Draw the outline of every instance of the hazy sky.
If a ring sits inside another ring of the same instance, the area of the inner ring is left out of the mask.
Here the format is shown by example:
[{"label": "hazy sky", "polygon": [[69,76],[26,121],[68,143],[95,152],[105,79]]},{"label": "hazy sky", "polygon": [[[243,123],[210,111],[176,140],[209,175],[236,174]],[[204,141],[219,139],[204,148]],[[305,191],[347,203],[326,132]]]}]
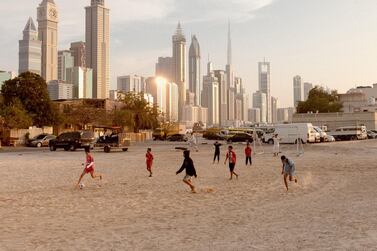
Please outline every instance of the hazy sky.
[{"label": "hazy sky", "polygon": [[[301,75],[304,81],[324,85],[342,92],[360,84],[371,84],[377,82],[377,0],[371,0],[106,0],[106,4],[111,10],[111,89],[116,88],[116,75],[140,74],[146,76],[153,75],[157,56],[171,56],[171,37],[176,27],[177,22],[181,21],[189,46],[191,34],[196,34],[201,45],[203,74],[207,61],[208,53],[216,69],[225,68],[226,58],[227,26],[228,18],[232,24],[233,50],[233,62],[237,75],[242,77],[250,95],[257,89],[257,63],[265,58],[271,62],[271,83],[272,95],[277,96],[281,107],[292,105],[293,87],[292,80],[295,75]],[[0,24],[0,69],[18,71],[18,41],[22,36],[22,31],[29,16],[36,18],[36,7],[42,0],[0,0],[0,9],[2,17]],[[60,12],[59,35],[59,49],[68,49],[71,41],[85,40],[85,14],[84,7],[90,4],[90,0],[55,0]]]}]

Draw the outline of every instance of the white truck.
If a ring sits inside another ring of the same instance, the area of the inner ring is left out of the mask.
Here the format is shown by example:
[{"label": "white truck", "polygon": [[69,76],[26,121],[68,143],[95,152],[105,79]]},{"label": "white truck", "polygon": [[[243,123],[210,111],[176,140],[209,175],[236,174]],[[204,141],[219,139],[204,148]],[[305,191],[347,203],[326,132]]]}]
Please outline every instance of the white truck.
[{"label": "white truck", "polygon": [[331,135],[338,141],[347,140],[363,140],[368,138],[367,131],[365,126],[349,126],[345,127],[342,127],[336,128],[336,130],[329,133]]},{"label": "white truck", "polygon": [[280,138],[280,143],[287,144],[295,144],[301,141],[301,143],[314,143],[320,141],[320,135],[314,129],[312,123],[295,123],[293,124],[281,124],[268,127],[267,133],[264,135],[263,140],[266,143],[273,144],[273,139],[274,135],[278,134],[278,138]]}]

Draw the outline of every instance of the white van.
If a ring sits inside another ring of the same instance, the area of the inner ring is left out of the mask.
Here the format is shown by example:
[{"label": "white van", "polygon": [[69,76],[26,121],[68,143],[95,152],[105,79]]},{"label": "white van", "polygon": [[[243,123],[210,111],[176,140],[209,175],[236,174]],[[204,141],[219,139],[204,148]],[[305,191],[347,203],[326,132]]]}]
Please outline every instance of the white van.
[{"label": "white van", "polygon": [[292,124],[285,124],[277,125],[269,127],[268,133],[265,134],[263,139],[265,143],[273,144],[273,136],[278,133],[278,138],[281,139],[280,143],[287,144],[296,144],[300,139],[302,143],[314,143],[319,140],[319,135],[314,129],[312,123],[296,123]]}]

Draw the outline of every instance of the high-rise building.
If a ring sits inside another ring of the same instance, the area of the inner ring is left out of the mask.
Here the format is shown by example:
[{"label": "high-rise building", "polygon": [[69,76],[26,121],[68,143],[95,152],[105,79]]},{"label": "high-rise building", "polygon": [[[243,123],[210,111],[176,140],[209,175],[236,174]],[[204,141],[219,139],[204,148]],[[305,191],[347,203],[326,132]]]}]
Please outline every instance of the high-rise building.
[{"label": "high-rise building", "polygon": [[277,123],[278,121],[277,115],[278,105],[278,99],[274,97],[271,97],[271,109],[272,123]]},{"label": "high-rise building", "polygon": [[193,37],[192,35],[192,40],[189,51],[189,91],[195,95],[194,99],[195,99],[194,105],[199,106],[201,105],[201,93],[202,89],[201,78],[201,61],[200,46],[198,41],[195,35]]},{"label": "high-rise building", "polygon": [[67,81],[67,76],[66,78],[67,70],[68,69],[74,67],[74,58],[69,50],[65,50],[61,51],[58,51],[58,80],[63,81]]},{"label": "high-rise building", "polygon": [[135,75],[129,75],[125,76],[119,76],[117,79],[117,89],[124,92],[134,92],[138,93],[145,92],[146,85],[145,78],[141,76]]},{"label": "high-rise building", "polygon": [[29,71],[37,74],[41,76],[41,58],[42,42],[38,38],[38,32],[36,27],[32,18],[30,17],[23,31],[23,39],[19,41],[19,74]]},{"label": "high-rise building", "polygon": [[179,91],[178,86],[174,83],[167,83],[167,102],[166,100],[167,106],[167,119],[172,122],[174,122],[178,121],[178,115],[179,111],[178,107],[179,99]]},{"label": "high-rise building", "polygon": [[80,42],[75,42],[71,43],[70,50],[74,59],[74,66],[77,67],[86,67],[86,53],[85,42],[79,41]]},{"label": "high-rise building", "polygon": [[[263,62],[259,62],[258,66],[259,86],[259,91],[266,94],[266,117],[265,119],[261,119],[261,122],[265,122],[270,123],[272,122],[271,105],[271,100],[270,79],[270,63],[265,61]],[[263,111],[261,108],[261,116],[264,116]]]},{"label": "high-rise building", "polygon": [[180,22],[177,27],[176,31],[172,38],[173,46],[173,60],[172,58],[173,64],[173,82],[177,84],[179,91],[179,121],[183,121],[183,109],[185,105],[186,93],[186,79],[185,75],[186,71],[186,40],[181,27]]},{"label": "high-rise building", "polygon": [[91,6],[86,7],[86,66],[93,69],[93,98],[106,98],[109,96],[110,76],[109,53],[110,55],[110,40],[109,38],[110,34],[109,9],[105,7],[105,0],[91,0]]},{"label": "high-rise building", "polygon": [[304,91],[301,77],[300,76],[296,76],[293,78],[293,82],[294,100],[294,106],[297,107],[298,103],[302,101],[304,101]]},{"label": "high-rise building", "polygon": [[66,72],[66,82],[72,84],[73,84],[73,91],[72,98],[77,98],[81,99],[86,98],[84,99],[92,98],[93,91],[92,90],[92,86],[93,76],[92,69],[83,67],[71,67],[73,68],[68,68]]},{"label": "high-rise building", "polygon": [[67,83],[57,80],[51,80],[53,81],[49,81],[47,86],[49,94],[51,100],[55,100],[72,99],[73,95],[73,84]]},{"label": "high-rise building", "polygon": [[153,97],[154,105],[156,105],[161,113],[163,113],[166,117],[168,112],[167,97],[168,83],[166,79],[159,77],[151,77],[146,80],[146,92],[152,95]]},{"label": "high-rise building", "polygon": [[0,70],[0,89],[1,87],[4,83],[4,82],[13,78],[12,74],[13,76],[12,72],[9,72]]},{"label": "high-rise building", "polygon": [[231,31],[230,22],[228,25],[228,37],[227,56],[226,75],[227,91],[228,89],[227,98],[228,109],[227,114],[227,120],[231,122],[235,120],[236,114],[235,116],[236,109],[235,104],[236,106],[235,93],[235,86],[234,82],[235,78],[232,65],[232,48],[231,35]]},{"label": "high-rise building", "polygon": [[313,88],[313,84],[306,82],[303,84],[304,88],[303,86],[304,91],[302,92],[304,92],[303,97],[305,102],[308,99],[309,93]]},{"label": "high-rise building", "polygon": [[219,116],[219,87],[218,80],[214,75],[214,74],[210,72],[207,76],[204,76],[203,81],[202,103],[202,106],[208,108],[208,126],[218,126],[220,125]]},{"label": "high-rise building", "polygon": [[260,109],[258,108],[252,108],[248,109],[248,121],[254,123],[260,123],[261,116]]},{"label": "high-rise building", "polygon": [[58,12],[57,7],[54,0],[43,0],[37,9],[38,33],[39,40],[42,41],[41,75],[48,83],[51,80],[56,80],[58,77],[57,71],[58,67],[58,52],[57,48],[58,42]]},{"label": "high-rise building", "polygon": [[277,122],[280,123],[285,123],[289,122],[289,109],[287,108],[279,108],[277,112]]},{"label": "high-rise building", "polygon": [[228,90],[226,80],[226,72],[222,70],[215,70],[213,75],[217,78],[219,87],[219,118],[220,124],[221,126],[225,126],[227,125],[228,117]]},{"label": "high-rise building", "polygon": [[155,74],[156,76],[164,78],[168,81],[170,81],[170,82],[174,80],[173,73],[173,58],[171,57],[159,57],[158,59],[158,63],[156,63],[156,67]]},{"label": "high-rise building", "polygon": [[253,94],[253,108],[259,108],[260,110],[260,122],[265,123],[267,123],[267,94],[261,91],[258,91]]}]

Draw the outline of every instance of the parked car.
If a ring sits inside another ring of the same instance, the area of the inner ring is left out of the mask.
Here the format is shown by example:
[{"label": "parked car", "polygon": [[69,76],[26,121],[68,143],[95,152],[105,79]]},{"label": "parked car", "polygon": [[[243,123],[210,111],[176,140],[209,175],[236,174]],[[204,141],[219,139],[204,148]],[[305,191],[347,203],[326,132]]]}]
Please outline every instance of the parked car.
[{"label": "parked car", "polygon": [[73,132],[68,132],[60,134],[56,139],[50,140],[49,146],[51,151],[56,151],[58,148],[62,148],[66,151],[75,151],[76,149],[88,147],[93,148],[94,145],[96,141],[94,135],[94,133],[90,131],[77,131]]},{"label": "parked car", "polygon": [[28,140],[26,143],[27,146],[32,147],[48,147],[49,145],[50,140],[52,140],[56,138],[56,136],[55,135],[47,134],[41,134]]},{"label": "parked car", "polygon": [[187,142],[188,140],[186,135],[180,134],[173,134],[175,135],[168,136],[167,139],[168,141],[183,142]]},{"label": "parked car", "polygon": [[313,126],[313,129],[318,133],[319,133],[320,138],[320,142],[325,142],[327,137],[327,133],[324,131],[319,127]]},{"label": "parked car", "polygon": [[346,140],[363,140],[368,138],[367,131],[365,126],[350,126],[346,127],[342,127],[336,128],[336,130],[332,132],[330,132],[332,136],[334,136],[337,141]]},{"label": "parked car", "polygon": [[236,133],[236,134],[228,138],[227,140],[229,143],[236,142],[248,142],[252,143],[254,140],[252,135],[245,133]]},{"label": "parked car", "polygon": [[325,140],[325,142],[334,142],[337,140],[331,135],[326,135]]},{"label": "parked car", "polygon": [[225,138],[221,135],[220,134],[215,132],[210,132],[208,131],[203,134],[203,138],[207,139],[208,140],[224,140]]},{"label": "parked car", "polygon": [[368,129],[367,133],[368,139],[376,139],[377,137],[377,133],[374,132],[370,130],[370,132]]}]

